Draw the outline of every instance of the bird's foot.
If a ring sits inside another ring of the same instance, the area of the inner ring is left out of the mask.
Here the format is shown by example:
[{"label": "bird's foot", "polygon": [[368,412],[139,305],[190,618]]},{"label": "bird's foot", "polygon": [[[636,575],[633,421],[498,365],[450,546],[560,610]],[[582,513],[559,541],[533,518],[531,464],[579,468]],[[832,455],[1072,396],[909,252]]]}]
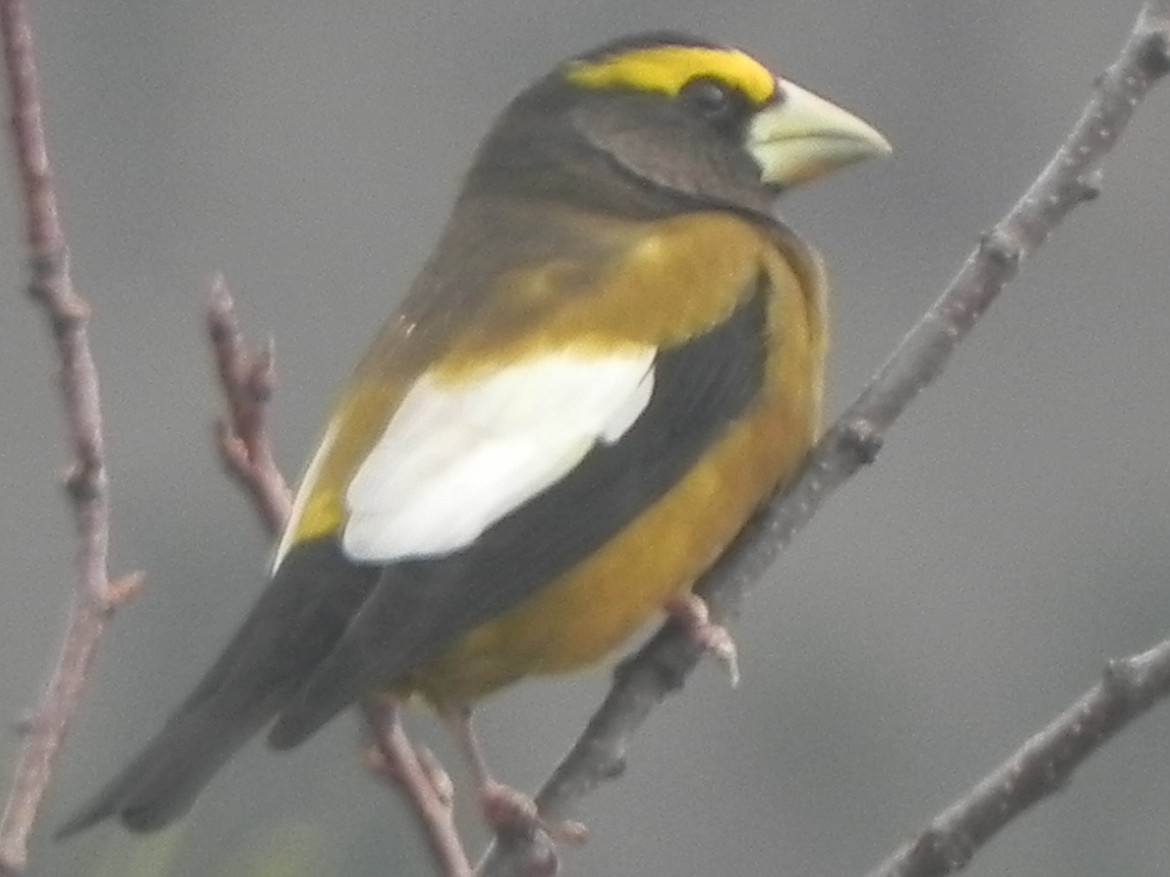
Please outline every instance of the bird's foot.
[{"label": "bird's foot", "polygon": [[482,816],[489,828],[497,833],[514,833],[530,835],[539,830],[547,834],[553,841],[570,845],[582,845],[588,838],[588,829],[584,824],[571,820],[551,822],[542,818],[532,797],[494,780],[488,780],[479,790]]},{"label": "bird's foot", "polygon": [[720,662],[725,668],[733,687],[737,687],[740,679],[737,650],[735,643],[726,627],[711,620],[709,607],[701,597],[691,592],[674,598],[666,604],[666,612],[673,621],[680,626],[695,645]]},{"label": "bird's foot", "polygon": [[531,833],[541,825],[535,801],[530,797],[509,786],[490,780],[479,791],[482,818],[488,827],[495,832]]}]

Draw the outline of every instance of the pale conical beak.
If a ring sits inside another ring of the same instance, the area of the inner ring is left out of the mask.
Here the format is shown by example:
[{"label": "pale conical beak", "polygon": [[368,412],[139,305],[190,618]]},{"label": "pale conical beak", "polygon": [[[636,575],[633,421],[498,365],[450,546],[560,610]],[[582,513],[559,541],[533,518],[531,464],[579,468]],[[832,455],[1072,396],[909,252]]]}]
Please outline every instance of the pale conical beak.
[{"label": "pale conical beak", "polygon": [[805,182],[870,157],[891,154],[891,146],[881,134],[859,118],[819,96],[788,81],[780,80],[778,84],[782,97],[779,102],[758,112],[749,124],[745,146],[761,168],[761,182],[782,188]]}]

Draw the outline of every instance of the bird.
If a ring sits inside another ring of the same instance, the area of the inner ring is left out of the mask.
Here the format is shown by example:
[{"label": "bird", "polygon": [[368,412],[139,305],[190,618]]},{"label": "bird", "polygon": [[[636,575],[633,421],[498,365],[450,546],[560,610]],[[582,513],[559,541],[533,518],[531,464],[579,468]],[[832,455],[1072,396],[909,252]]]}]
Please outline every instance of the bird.
[{"label": "bird", "polygon": [[481,793],[493,782],[470,726],[471,708],[484,697],[524,677],[564,673],[595,665],[656,616],[676,616],[709,644],[728,644],[691,589],[766,499],[795,475],[820,430],[827,337],[827,282],[821,258],[775,211],[785,191],[891,149],[884,137],[860,118],[771,70],[742,49],[680,33],[650,32],[624,37],[564,60],[520,93],[495,121],[474,156],[434,250],[341,391],[300,485],[262,593],[220,656],[140,755],[60,827],[62,838],[114,816],[134,832],[160,829],[185,814],[206,784],[240,747],[264,729],[275,750],[294,748],[349,706],[372,693],[424,705],[453,720],[472,759]]}]

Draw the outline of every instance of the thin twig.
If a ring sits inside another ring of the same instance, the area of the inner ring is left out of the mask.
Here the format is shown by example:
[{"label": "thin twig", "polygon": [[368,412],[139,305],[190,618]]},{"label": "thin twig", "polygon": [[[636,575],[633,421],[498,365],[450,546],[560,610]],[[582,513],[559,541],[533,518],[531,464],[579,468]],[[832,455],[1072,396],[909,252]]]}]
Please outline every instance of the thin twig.
[{"label": "thin twig", "polygon": [[74,288],[44,127],[40,83],[35,61],[33,36],[27,0],[0,0],[0,18],[11,114],[11,136],[22,185],[29,262],[31,270],[30,294],[43,310],[54,340],[59,368],[59,384],[74,458],[65,480],[77,530],[75,562],[77,573],[75,594],[61,650],[42,699],[22,725],[25,739],[0,824],[0,874],[19,874],[28,860],[28,840],[52,775],[54,764],[87,686],[99,642],[115,608],[127,602],[143,585],[142,574],[132,574],[112,583],[108,574],[109,511],[98,375],[86,335],[90,309]]},{"label": "thin twig", "polygon": [[1077,766],[1137,717],[1170,693],[1170,639],[1143,653],[1110,663],[1102,680],[1039,733],[1026,742],[1014,755],[932,820],[920,835],[908,843],[867,877],[942,877],[963,868],[976,850],[1022,812],[1066,785]]},{"label": "thin twig", "polygon": [[[943,294],[898,346],[891,357],[815,448],[798,479],[765,506],[696,588],[712,605],[717,618],[736,615],[746,587],[756,580],[830,495],[877,454],[888,429],[912,400],[940,374],[954,349],[1018,269],[1074,207],[1099,193],[1099,165],[1123,132],[1133,112],[1152,85],[1170,70],[1170,0],[1151,0],[1145,4],[1117,61],[1098,79],[1094,93],[1067,139],[1025,194],[975,248]],[[553,820],[566,816],[574,803],[605,780],[620,774],[631,736],[660,701],[680,687],[702,655],[674,626],[667,625],[618,669],[611,691],[577,742],[536,797],[543,816]],[[499,837],[487,853],[478,872],[496,877],[521,873],[533,844],[546,842],[541,838]]]},{"label": "thin twig", "polygon": [[373,736],[374,751],[367,754],[367,766],[375,773],[394,785],[407,800],[418,823],[428,841],[435,862],[444,877],[472,877],[473,871],[454,822],[453,788],[449,777],[429,752],[416,750],[405,733],[396,705],[370,697],[363,700],[360,707]]},{"label": "thin twig", "polygon": [[[208,337],[215,356],[220,387],[227,402],[228,414],[216,422],[216,441],[226,470],[246,492],[266,531],[275,538],[283,532],[291,512],[291,492],[272,455],[268,424],[268,407],[276,383],[271,342],[255,354],[249,354],[230,291],[220,276],[211,285],[207,314]],[[363,716],[373,737],[375,753],[367,752],[368,767],[377,775],[391,783],[405,799],[427,839],[436,863],[444,877],[470,877],[472,869],[455,825],[450,780],[435,757],[425,750],[415,750],[400,722],[396,705],[370,696],[361,702]]]},{"label": "thin twig", "polygon": [[233,297],[223,278],[217,275],[210,285],[206,319],[208,334],[215,356],[220,385],[227,403],[227,413],[215,421],[216,444],[224,468],[246,491],[267,533],[277,536],[282,531],[291,511],[291,492],[275,461],[267,426],[268,404],[275,389],[274,346],[271,341],[253,353],[249,352],[241,331]]}]

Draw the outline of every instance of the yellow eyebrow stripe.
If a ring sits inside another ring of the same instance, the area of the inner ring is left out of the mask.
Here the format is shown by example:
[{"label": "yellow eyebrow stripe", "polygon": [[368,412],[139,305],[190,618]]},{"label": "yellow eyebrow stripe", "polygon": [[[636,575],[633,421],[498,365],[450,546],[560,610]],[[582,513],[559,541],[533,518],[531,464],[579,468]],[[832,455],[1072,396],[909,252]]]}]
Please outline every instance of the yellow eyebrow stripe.
[{"label": "yellow eyebrow stripe", "polygon": [[756,104],[762,105],[773,97],[776,86],[775,76],[752,57],[738,50],[687,46],[657,46],[626,51],[597,60],[571,62],[566,75],[569,81],[586,88],[603,89],[626,87],[663,93],[669,96],[676,96],[687,82],[697,77],[713,78],[736,88]]}]

